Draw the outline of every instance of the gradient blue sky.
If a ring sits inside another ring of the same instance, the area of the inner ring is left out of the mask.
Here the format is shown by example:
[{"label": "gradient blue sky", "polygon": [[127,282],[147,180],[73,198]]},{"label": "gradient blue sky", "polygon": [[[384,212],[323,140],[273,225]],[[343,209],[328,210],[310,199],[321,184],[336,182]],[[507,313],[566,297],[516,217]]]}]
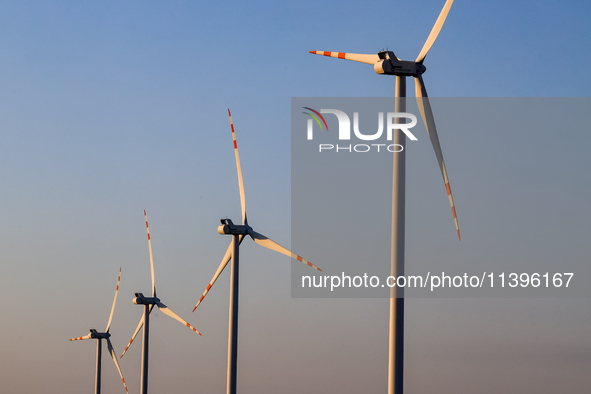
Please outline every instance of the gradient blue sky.
[{"label": "gradient blue sky", "polygon": [[[240,146],[249,213],[263,233],[288,246],[290,238],[290,99],[301,96],[392,96],[393,82],[362,65],[309,55],[309,49],[369,53],[390,47],[401,58],[414,58],[421,48],[444,2],[429,0],[412,1],[217,2],[128,0],[124,1],[0,1],[0,252],[0,295],[5,313],[0,321],[0,384],[3,393],[59,393],[92,392],[94,384],[94,341],[68,343],[68,339],[106,326],[119,266],[123,268],[119,298],[111,330],[114,348],[121,353],[141,316],[141,309],[130,302],[135,291],[149,292],[150,276],[143,212],[146,208],[151,228],[158,290],[161,300],[205,334],[201,338],[156,310],[151,327],[151,392],[195,391],[225,392],[229,274],[225,273],[197,313],[190,313],[218,265],[229,240],[215,232],[220,216],[239,218],[240,210],[227,110],[232,109]],[[406,385],[408,393],[438,392],[523,393],[587,392],[591,384],[590,306],[584,299],[408,300]],[[387,305],[386,299],[340,300],[290,299],[290,261],[249,243],[242,248],[239,384],[242,393],[384,392],[386,387]],[[431,97],[587,97],[591,80],[588,72],[591,4],[585,1],[504,1],[455,3],[435,45],[427,57],[425,80]],[[570,258],[588,258],[589,179],[586,147],[591,143],[587,131],[556,130],[556,135],[522,136],[523,160],[512,160],[508,169],[502,156],[489,155],[484,167],[501,169],[485,174],[490,183],[532,193],[558,183],[561,193],[536,202],[500,190],[478,190],[479,201],[467,201],[471,184],[478,184],[484,175],[470,169],[481,140],[451,144],[452,138],[440,130],[444,153],[453,145],[462,160],[446,155],[460,217],[477,229],[498,221],[498,212],[485,208],[497,203],[544,216],[553,206],[572,221],[528,222],[512,216],[511,236],[492,232],[486,243],[507,251],[507,259],[530,258],[554,249],[547,239],[568,229],[579,237],[555,240]],[[140,348],[136,343],[120,362],[131,392],[138,392]],[[104,355],[103,392],[123,392],[115,367]],[[409,248],[428,260],[444,242],[408,238]],[[562,165],[559,172],[528,150],[543,147],[546,140],[554,148],[545,157]],[[479,250],[466,229],[461,247]],[[444,220],[449,220],[445,197],[437,196]],[[439,174],[434,160],[426,164],[437,183]]]}]

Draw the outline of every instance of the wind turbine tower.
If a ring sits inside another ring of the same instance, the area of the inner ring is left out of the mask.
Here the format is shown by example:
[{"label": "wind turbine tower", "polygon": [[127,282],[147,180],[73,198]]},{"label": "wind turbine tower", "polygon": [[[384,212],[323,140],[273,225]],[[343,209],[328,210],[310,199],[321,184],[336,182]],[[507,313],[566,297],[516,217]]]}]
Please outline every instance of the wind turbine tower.
[{"label": "wind turbine tower", "polygon": [[135,297],[132,301],[135,305],[144,305],[144,312],[136,329],[129,343],[120,357],[124,356],[142,327],[144,328],[143,335],[143,341],[141,371],[140,394],[148,394],[148,382],[149,338],[149,316],[155,304],[161,312],[173,318],[200,335],[202,335],[196,329],[184,320],[164,304],[161,301],[156,295],[154,267],[151,244],[151,240],[146,213],[144,209],[149,249],[151,269],[152,289],[152,297],[147,297],[140,293],[135,293]]},{"label": "wind turbine tower", "polygon": [[70,339],[72,341],[90,339],[97,339],[96,369],[95,378],[95,394],[100,394],[101,390],[101,376],[102,370],[101,366],[102,354],[102,339],[105,339],[107,343],[109,353],[113,359],[121,378],[126,392],[128,392],[126,384],[114,350],[110,340],[111,335],[109,332],[118,293],[121,274],[121,268],[120,268],[116,290],[114,299],[110,315],[105,332],[99,332],[95,329],[90,329],[90,333],[88,335]]},{"label": "wind turbine tower", "polygon": [[[320,55],[354,61],[373,65],[376,74],[391,75],[396,77],[395,93],[395,112],[406,112],[406,77],[413,77],[415,81],[415,89],[418,107],[427,130],[438,161],[445,185],[455,223],[457,234],[460,240],[460,232],[453,199],[431,108],[422,76],[426,69],[423,63],[427,54],[438,36],[450,10],[453,0],[447,0],[421,51],[415,61],[403,61],[396,56],[393,51],[382,51],[377,54],[361,54],[319,51],[310,51],[310,53]],[[391,275],[395,277],[404,275],[405,213],[405,176],[406,136],[400,129],[396,129],[393,138],[393,144],[403,145],[402,151],[393,154],[392,230],[391,257]],[[404,300],[404,288],[391,288],[390,303],[388,394],[403,394]],[[404,123],[405,119],[398,118],[395,123]]]},{"label": "wind turbine tower", "polygon": [[231,274],[229,324],[228,355],[227,394],[236,394],[237,358],[238,336],[238,302],[239,280],[239,246],[246,235],[250,236],[257,244],[291,257],[321,272],[318,267],[265,236],[255,231],[248,223],[245,205],[245,195],[241,168],[233,123],[230,111],[228,110],[230,121],[237,169],[242,213],[242,225],[236,225],[229,219],[222,219],[218,230],[219,234],[232,235],[232,240],[213,278],[193,310],[197,308],[214,284],[231,259]]}]

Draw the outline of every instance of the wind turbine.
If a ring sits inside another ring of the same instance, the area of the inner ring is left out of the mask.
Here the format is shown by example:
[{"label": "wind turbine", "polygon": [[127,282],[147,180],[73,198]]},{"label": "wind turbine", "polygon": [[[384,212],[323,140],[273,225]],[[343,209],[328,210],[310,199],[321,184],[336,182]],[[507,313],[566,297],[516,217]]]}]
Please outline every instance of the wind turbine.
[{"label": "wind turbine", "polygon": [[245,195],[242,175],[234,128],[230,111],[228,109],[231,127],[237,168],[242,214],[242,225],[236,225],[229,219],[222,219],[221,224],[218,228],[219,234],[225,234],[232,235],[232,241],[227,250],[213,278],[193,310],[197,308],[218,278],[230,260],[232,260],[231,269],[229,320],[228,359],[227,390],[227,394],[236,394],[238,322],[239,258],[239,246],[246,235],[249,235],[257,244],[286,255],[295,259],[319,271],[322,271],[309,261],[294,253],[265,236],[253,230],[247,220],[245,205]]},{"label": "wind turbine", "polygon": [[[358,54],[335,52],[311,51],[309,53],[354,61],[373,65],[376,73],[396,76],[395,101],[395,112],[406,112],[406,77],[415,77],[415,89],[418,107],[427,130],[437,158],[446,188],[454,219],[459,240],[461,238],[453,198],[431,108],[422,76],[426,69],[423,63],[426,56],[439,34],[454,0],[447,0],[428,37],[423,47],[415,61],[402,61],[391,51],[383,51],[376,54]],[[392,222],[391,269],[391,275],[397,277],[404,274],[405,180],[405,151],[406,135],[396,128],[392,143],[403,145],[403,151],[394,154],[393,173]],[[390,302],[389,357],[388,380],[388,394],[394,393],[401,394],[403,390],[403,366],[404,292],[403,288],[392,288]],[[397,123],[404,123],[405,119],[397,119]]]},{"label": "wind turbine", "polygon": [[140,393],[147,394],[148,390],[148,358],[149,336],[149,315],[155,305],[157,305],[160,311],[185,325],[193,331],[201,335],[198,331],[164,304],[160,300],[156,295],[153,257],[152,252],[151,241],[146,212],[144,210],[149,248],[152,284],[152,297],[146,297],[141,293],[135,293],[135,297],[132,302],[137,305],[144,305],[144,313],[129,343],[120,357],[126,353],[142,326],[144,326],[141,372]]},{"label": "wind turbine", "polygon": [[70,341],[89,339],[97,339],[96,373],[95,380],[95,393],[100,394],[101,388],[101,368],[102,350],[101,348],[102,344],[101,340],[104,339],[107,341],[108,350],[112,357],[122,380],[126,392],[128,392],[126,384],[113,347],[109,338],[111,335],[109,332],[118,293],[121,273],[121,268],[120,268],[115,295],[109,319],[104,333],[100,333],[95,329],[90,329],[90,333],[88,335],[70,339]]}]

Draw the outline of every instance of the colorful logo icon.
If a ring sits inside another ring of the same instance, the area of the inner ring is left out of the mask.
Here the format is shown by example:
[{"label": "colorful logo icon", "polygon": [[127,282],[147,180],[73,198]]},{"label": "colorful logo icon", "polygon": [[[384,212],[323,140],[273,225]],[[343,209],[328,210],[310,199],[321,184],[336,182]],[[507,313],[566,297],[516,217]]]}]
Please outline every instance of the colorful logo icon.
[{"label": "colorful logo icon", "polygon": [[328,132],[328,127],[326,122],[323,116],[317,111],[311,108],[307,107],[301,107],[310,111],[311,111],[318,116],[318,117],[317,117],[312,114],[307,112],[303,112],[303,113],[312,117],[318,123],[322,131],[323,127],[318,118],[319,116],[325,126]]}]

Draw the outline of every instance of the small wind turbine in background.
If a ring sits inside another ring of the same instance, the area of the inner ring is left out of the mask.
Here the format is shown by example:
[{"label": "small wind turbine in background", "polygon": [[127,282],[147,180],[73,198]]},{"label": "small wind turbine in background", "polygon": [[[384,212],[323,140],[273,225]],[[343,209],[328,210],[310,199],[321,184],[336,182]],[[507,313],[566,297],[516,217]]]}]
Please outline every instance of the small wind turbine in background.
[{"label": "small wind turbine in background", "polygon": [[144,313],[129,343],[122,354],[121,357],[126,353],[142,326],[144,327],[141,371],[140,394],[147,394],[148,390],[148,358],[149,336],[149,315],[155,305],[157,305],[160,311],[178,321],[200,335],[202,335],[197,330],[166,306],[160,300],[156,295],[155,284],[154,265],[151,245],[151,241],[146,212],[144,210],[149,248],[152,284],[152,297],[146,297],[141,293],[136,293],[132,303],[139,305],[144,305]]},{"label": "small wind turbine in background", "polygon": [[[423,63],[426,56],[439,34],[454,0],[447,0],[436,22],[423,47],[415,61],[402,61],[391,51],[383,51],[376,54],[357,54],[337,52],[309,51],[310,53],[359,62],[373,65],[376,73],[396,76],[395,99],[395,112],[406,112],[406,104],[404,100],[406,96],[406,77],[415,77],[415,89],[418,107],[427,130],[440,167],[455,222],[458,238],[460,238],[459,227],[453,199],[431,108],[422,76],[426,69]],[[397,277],[404,274],[405,206],[405,134],[396,128],[393,143],[403,145],[403,151],[394,154],[393,174],[391,276]],[[389,354],[388,383],[388,394],[403,394],[403,363],[404,295],[403,288],[392,288],[390,306]],[[406,120],[397,119],[397,123],[402,123]]]},{"label": "small wind turbine in background", "polygon": [[101,348],[102,344],[101,340],[104,339],[107,341],[108,350],[112,357],[122,380],[126,392],[128,392],[126,384],[114,350],[110,340],[111,335],[109,332],[118,293],[121,273],[121,268],[120,268],[115,295],[110,315],[105,332],[100,333],[95,329],[90,329],[90,333],[85,336],[70,339],[70,341],[89,339],[97,339],[96,371],[95,384],[95,393],[100,394],[101,388],[101,366],[102,350]]},{"label": "small wind turbine in background", "polygon": [[236,394],[237,352],[238,326],[238,301],[239,279],[239,246],[246,235],[249,235],[257,244],[286,255],[306,264],[311,267],[320,271],[320,269],[308,261],[297,255],[263,235],[254,231],[248,223],[246,214],[245,203],[245,195],[242,175],[234,128],[230,111],[228,110],[230,120],[237,168],[242,214],[242,225],[236,225],[229,219],[222,219],[217,231],[221,234],[233,235],[232,240],[213,278],[193,310],[197,308],[218,278],[230,260],[232,260],[231,269],[229,326],[228,361],[227,394]]}]

